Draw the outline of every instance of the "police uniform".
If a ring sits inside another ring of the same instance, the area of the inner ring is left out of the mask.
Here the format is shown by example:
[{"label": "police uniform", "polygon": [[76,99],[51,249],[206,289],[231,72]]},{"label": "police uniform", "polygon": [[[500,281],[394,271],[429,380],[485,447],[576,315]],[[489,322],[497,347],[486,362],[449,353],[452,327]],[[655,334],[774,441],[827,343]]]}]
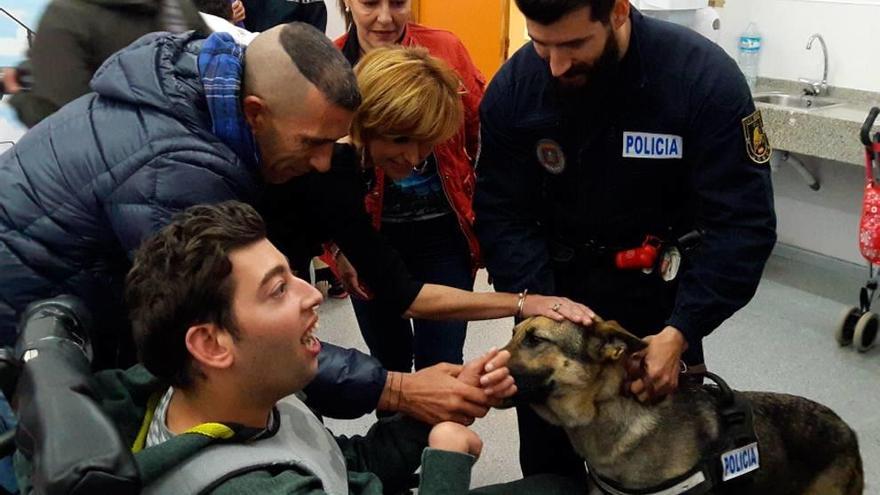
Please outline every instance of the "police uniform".
[{"label": "police uniform", "polygon": [[[523,290],[568,296],[591,307],[605,319],[615,319],[640,337],[657,333],[669,324],[681,330],[690,345],[683,359],[692,365],[703,361],[701,339],[748,302],[753,295],[776,238],[769,163],[770,147],[744,78],[733,60],[720,48],[690,29],[645,17],[633,8],[631,41],[613,79],[599,89],[593,86],[577,95],[561,91],[531,43],[522,47],[501,69],[491,83],[481,105],[482,147],[477,165],[476,228],[488,268],[498,290],[516,292]],[[548,439],[568,443],[560,429],[551,435],[532,411],[520,410],[521,459],[524,475],[548,471],[583,472],[583,465],[572,452],[567,463],[558,456],[564,445],[548,446]],[[621,270],[615,266],[615,254],[642,246],[649,236],[658,239],[660,256],[682,253],[678,270],[657,263],[648,274],[639,269]],[[695,247],[676,246],[676,240],[697,231],[701,239]]]}]

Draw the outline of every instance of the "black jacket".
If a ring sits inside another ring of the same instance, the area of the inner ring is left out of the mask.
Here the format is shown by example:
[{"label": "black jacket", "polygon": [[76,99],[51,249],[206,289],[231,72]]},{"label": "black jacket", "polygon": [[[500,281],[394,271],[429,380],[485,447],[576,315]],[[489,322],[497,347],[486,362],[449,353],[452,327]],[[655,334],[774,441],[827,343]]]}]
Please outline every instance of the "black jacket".
[{"label": "black jacket", "polygon": [[[559,273],[566,273],[565,247],[579,265],[580,285],[597,297],[582,301],[606,317],[625,321],[654,306],[662,314],[654,329],[632,329],[641,334],[661,331],[663,323],[681,329],[693,349],[699,349],[701,339],[752,298],[776,238],[768,145],[756,158],[749,155],[757,127],[748,123],[757,115],[748,87],[736,64],[717,46],[688,29],[644,16],[633,8],[631,43],[614,80],[608,81],[603,94],[584,92],[577,98],[557,92],[547,65],[528,43],[504,65],[490,84],[481,106],[482,147],[477,167],[476,228],[496,288],[514,293],[525,288],[542,293],[558,292]],[[676,283],[666,284],[655,274],[615,270],[609,259],[598,255],[603,249],[613,252],[639,246],[648,234],[671,240],[696,228],[703,232],[701,245],[687,255]],[[607,299],[618,314],[604,314],[597,300]]]},{"label": "black jacket", "polygon": [[[327,8],[324,0],[242,0],[246,11],[246,17],[244,21],[245,28],[253,32],[262,32],[278,25],[293,22],[302,22],[310,24],[322,32],[326,31],[327,17]],[[327,0],[334,3],[334,8],[336,0]]]},{"label": "black jacket", "polygon": [[360,162],[352,146],[336,144],[330,171],[326,173],[313,172],[282,185],[269,186],[264,196],[261,211],[269,226],[270,239],[292,259],[308,258],[320,254],[323,242],[334,241],[356,269],[360,278],[377,297],[399,314],[405,313],[416,297],[424,284],[412,277],[398,253],[373,226],[364,206],[364,198],[368,191],[368,172],[361,169]]}]

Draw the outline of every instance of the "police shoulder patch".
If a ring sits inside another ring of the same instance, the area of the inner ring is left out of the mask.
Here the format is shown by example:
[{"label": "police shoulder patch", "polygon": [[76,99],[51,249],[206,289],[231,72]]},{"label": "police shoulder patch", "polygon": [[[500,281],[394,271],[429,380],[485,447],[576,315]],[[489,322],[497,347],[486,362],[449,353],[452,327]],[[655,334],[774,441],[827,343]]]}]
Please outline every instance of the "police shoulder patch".
[{"label": "police shoulder patch", "polygon": [[549,173],[556,175],[560,174],[565,170],[566,161],[564,153],[561,146],[555,140],[546,139],[541,139],[537,142],[536,151],[538,161]]},{"label": "police shoulder patch", "polygon": [[768,138],[764,130],[762,116],[759,110],[755,110],[752,114],[742,120],[743,129],[747,153],[752,160],[758,164],[764,164],[769,162],[772,151]]}]

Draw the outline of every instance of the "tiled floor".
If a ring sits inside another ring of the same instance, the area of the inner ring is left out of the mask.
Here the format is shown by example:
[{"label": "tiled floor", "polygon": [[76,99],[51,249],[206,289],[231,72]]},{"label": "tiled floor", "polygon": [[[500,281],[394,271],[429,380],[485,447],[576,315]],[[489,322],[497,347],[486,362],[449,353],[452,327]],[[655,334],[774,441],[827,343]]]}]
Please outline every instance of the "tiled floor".
[{"label": "tiled floor", "polygon": [[[867,269],[827,261],[788,250],[781,250],[780,254],[771,258],[756,296],[750,304],[727,322],[705,341],[707,364],[736,388],[779,391],[805,396],[830,406],[858,432],[867,481],[865,494],[880,494],[880,396],[880,350],[876,348],[863,355],[850,348],[839,348],[831,335],[842,307],[857,303],[857,293],[867,274]],[[518,445],[515,412],[495,410],[474,426],[485,442],[484,454],[473,470],[472,486],[478,486],[520,478],[517,456]],[[322,307],[321,338],[335,343],[365,349],[348,301],[332,300]],[[501,346],[509,339],[512,319],[470,323],[464,358],[473,357],[492,346]],[[335,433],[354,434],[364,432],[372,421],[370,417],[354,421],[326,421]],[[475,290],[489,290],[485,280],[485,273],[481,271]]]}]

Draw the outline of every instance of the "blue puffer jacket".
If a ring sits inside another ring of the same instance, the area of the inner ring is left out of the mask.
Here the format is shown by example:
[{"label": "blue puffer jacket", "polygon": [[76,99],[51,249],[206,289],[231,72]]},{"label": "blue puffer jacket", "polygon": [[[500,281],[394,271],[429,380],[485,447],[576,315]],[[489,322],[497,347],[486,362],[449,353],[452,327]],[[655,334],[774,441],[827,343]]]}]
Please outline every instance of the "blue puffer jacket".
[{"label": "blue puffer jacket", "polygon": [[[193,205],[235,199],[253,202],[260,190],[259,171],[251,169],[211,133],[211,122],[198,72],[197,55],[202,43],[192,35],[149,34],[107,60],[94,76],[91,93],[78,98],[28,132],[14,147],[0,157],[0,345],[14,343],[17,314],[31,301],[67,292],[82,297],[99,318],[111,321],[122,317],[122,288],[130,257],[143,239],[170,221],[173,214]],[[374,409],[386,378],[386,373],[369,356],[328,346],[321,360],[322,370],[315,389],[322,390],[342,383],[351,394],[335,392],[336,399],[319,407],[328,415],[356,416]]]}]

